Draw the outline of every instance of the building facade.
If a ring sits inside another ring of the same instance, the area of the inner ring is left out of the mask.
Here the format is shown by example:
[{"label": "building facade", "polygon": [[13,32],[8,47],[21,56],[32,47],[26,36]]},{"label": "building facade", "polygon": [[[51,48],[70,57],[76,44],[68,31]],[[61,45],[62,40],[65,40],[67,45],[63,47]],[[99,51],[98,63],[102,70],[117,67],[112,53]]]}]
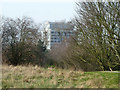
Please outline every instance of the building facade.
[{"label": "building facade", "polygon": [[73,34],[74,36],[74,25],[73,27],[72,23],[68,22],[69,23],[63,22],[45,22],[47,23],[43,24],[41,32],[42,39],[45,43],[45,44],[47,47],[47,49],[51,49],[53,45],[54,46],[56,44],[60,44],[66,37],[67,39],[70,38]]}]

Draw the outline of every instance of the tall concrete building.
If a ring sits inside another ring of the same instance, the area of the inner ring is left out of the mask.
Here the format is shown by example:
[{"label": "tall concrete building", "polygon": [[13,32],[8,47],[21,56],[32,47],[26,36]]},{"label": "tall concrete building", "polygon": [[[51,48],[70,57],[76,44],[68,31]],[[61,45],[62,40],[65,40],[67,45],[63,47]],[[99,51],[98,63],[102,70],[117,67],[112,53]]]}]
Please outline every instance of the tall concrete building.
[{"label": "tall concrete building", "polygon": [[54,46],[55,44],[59,44],[66,38],[70,38],[71,35],[74,35],[74,26],[71,24],[73,23],[67,22],[68,23],[64,22],[45,22],[47,23],[43,24],[41,32],[42,39],[45,43],[47,47],[47,49],[51,49],[53,45]]}]

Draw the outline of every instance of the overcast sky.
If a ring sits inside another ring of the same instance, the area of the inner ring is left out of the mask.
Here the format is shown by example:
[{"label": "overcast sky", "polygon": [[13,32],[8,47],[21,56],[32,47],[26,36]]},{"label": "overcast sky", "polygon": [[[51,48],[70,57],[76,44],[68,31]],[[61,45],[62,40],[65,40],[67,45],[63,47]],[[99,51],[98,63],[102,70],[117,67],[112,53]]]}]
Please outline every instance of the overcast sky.
[{"label": "overcast sky", "polygon": [[75,4],[75,0],[2,0],[0,3],[1,4],[0,7],[0,14],[2,14],[2,16],[10,17],[15,18],[17,17],[28,16],[34,19],[35,22],[53,21],[67,20],[68,21],[72,19],[76,13],[75,14],[75,10],[74,10],[76,5]]}]

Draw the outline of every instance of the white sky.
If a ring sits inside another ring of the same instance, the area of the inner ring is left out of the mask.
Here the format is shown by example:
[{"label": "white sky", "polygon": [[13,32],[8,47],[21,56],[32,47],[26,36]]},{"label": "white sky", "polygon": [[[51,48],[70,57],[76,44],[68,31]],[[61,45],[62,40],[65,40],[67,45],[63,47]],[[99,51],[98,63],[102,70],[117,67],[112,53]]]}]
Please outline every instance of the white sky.
[{"label": "white sky", "polygon": [[78,0],[0,0],[2,2],[73,2]]},{"label": "white sky", "polygon": [[39,22],[50,21],[54,21],[67,20],[67,21],[71,20],[74,16],[76,14],[74,8],[75,10],[75,1],[77,0],[0,0],[0,15],[8,17],[16,18],[17,17],[27,16],[33,18],[34,21]]}]

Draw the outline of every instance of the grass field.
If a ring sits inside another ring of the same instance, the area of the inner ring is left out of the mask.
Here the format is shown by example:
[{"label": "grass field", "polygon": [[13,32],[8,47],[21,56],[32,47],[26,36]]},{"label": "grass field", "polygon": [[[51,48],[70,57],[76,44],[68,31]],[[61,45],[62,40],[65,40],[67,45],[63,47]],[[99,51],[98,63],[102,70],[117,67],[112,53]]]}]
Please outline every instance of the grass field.
[{"label": "grass field", "polygon": [[2,68],[2,88],[118,88],[118,73],[108,72],[86,72],[80,71],[66,70],[51,68],[45,68],[34,66],[16,66],[11,66],[3,65]]}]

